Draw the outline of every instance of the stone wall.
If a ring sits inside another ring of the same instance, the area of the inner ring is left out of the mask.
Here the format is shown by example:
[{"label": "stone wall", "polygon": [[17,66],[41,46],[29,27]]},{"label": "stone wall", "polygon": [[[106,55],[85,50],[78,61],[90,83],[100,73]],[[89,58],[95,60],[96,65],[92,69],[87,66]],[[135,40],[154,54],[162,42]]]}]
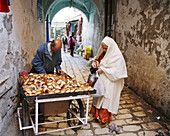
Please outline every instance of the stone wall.
[{"label": "stone wall", "polygon": [[128,77],[127,82],[128,86],[135,90],[142,97],[151,104],[162,111],[168,116],[170,116],[170,56],[170,31],[169,27],[170,13],[170,0],[118,0],[117,3],[116,26],[114,32],[116,32],[116,39],[115,39],[123,53],[126,60],[127,67],[128,71]]},{"label": "stone wall", "polygon": [[89,20],[89,21],[85,18],[83,21],[83,32],[82,30],[83,36],[83,43],[84,47],[87,46],[92,46],[92,51],[94,56],[97,52],[101,42],[104,36],[103,29],[104,31],[104,4],[103,0],[98,1],[98,4],[103,5],[99,7],[102,7],[102,9],[98,9],[98,11],[96,10],[95,12],[91,13]]},{"label": "stone wall", "polygon": [[[32,60],[36,50],[40,43],[44,42],[43,25],[37,21],[37,10],[36,5],[37,7],[36,1],[30,0],[31,1],[25,0],[12,1],[9,13],[0,13],[0,49],[1,47],[0,54],[0,108],[0,135],[2,136],[6,130],[15,112],[19,102],[18,78],[19,72],[23,70],[30,70],[31,60]],[[13,135],[13,132],[7,134]]]}]

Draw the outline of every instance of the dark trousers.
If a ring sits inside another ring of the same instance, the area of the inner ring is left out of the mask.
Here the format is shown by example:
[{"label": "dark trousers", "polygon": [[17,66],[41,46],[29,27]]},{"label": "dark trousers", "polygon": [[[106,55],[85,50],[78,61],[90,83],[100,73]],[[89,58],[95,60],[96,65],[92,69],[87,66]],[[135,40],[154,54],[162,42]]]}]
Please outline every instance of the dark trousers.
[{"label": "dark trousers", "polygon": [[70,47],[71,51],[70,54],[73,58],[74,54],[74,47]]},{"label": "dark trousers", "polygon": [[66,46],[65,48],[66,44],[63,44],[64,52],[66,51]]}]

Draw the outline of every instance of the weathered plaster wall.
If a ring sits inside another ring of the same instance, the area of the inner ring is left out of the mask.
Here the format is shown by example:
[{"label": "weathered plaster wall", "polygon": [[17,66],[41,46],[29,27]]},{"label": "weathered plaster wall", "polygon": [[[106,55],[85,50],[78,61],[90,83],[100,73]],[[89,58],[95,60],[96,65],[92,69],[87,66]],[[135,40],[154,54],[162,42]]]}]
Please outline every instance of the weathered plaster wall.
[{"label": "weathered plaster wall", "polygon": [[101,0],[97,2],[99,3],[97,4],[100,4],[102,8],[103,9],[99,9],[100,12],[96,11],[90,15],[89,23],[86,18],[85,20],[84,18],[83,23],[83,32],[82,30],[83,36],[83,45],[86,46],[92,46],[92,51],[94,56],[96,54],[100,45],[102,38],[103,40],[104,34],[103,32],[104,28],[104,4],[103,0]]},{"label": "weathered plaster wall", "polygon": [[[37,21],[37,6],[36,1],[30,0],[31,1],[25,0],[13,0],[10,9],[11,11],[8,13],[0,13],[0,49],[1,47],[0,54],[0,108],[0,135],[2,136],[6,130],[12,118],[17,106],[19,101],[18,78],[19,72],[23,70],[30,70],[30,65],[36,50],[40,43],[44,42],[43,31],[43,25]],[[12,132],[8,133],[12,136],[17,135],[17,132]]]},{"label": "weathered plaster wall", "polygon": [[116,23],[116,29],[114,30],[116,33],[116,41],[121,49],[125,57],[128,71],[128,75],[127,84],[132,88],[147,101],[162,111],[168,116],[170,116],[170,29],[169,25],[170,19],[170,0],[118,0],[117,6]]}]

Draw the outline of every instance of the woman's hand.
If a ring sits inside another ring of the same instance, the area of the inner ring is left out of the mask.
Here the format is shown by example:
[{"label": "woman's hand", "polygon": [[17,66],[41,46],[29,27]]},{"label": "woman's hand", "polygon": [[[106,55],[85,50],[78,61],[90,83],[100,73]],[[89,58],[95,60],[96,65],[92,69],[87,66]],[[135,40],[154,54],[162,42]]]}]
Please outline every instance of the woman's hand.
[{"label": "woman's hand", "polygon": [[94,68],[98,67],[97,66],[96,61],[93,61],[91,66]]},{"label": "woman's hand", "polygon": [[58,74],[60,74],[64,75],[65,74],[63,70],[59,69],[57,69]]},{"label": "woman's hand", "polygon": [[101,74],[103,71],[99,66],[98,69],[96,72],[99,74]]}]

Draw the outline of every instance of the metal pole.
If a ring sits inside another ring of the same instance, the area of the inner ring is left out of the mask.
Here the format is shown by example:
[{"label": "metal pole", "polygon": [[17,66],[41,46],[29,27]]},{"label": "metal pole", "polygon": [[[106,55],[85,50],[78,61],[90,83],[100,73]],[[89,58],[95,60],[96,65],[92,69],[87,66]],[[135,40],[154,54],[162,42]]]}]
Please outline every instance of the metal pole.
[{"label": "metal pole", "polygon": [[36,101],[35,114],[35,134],[39,133],[38,132],[38,98],[36,96]]},{"label": "metal pole", "polygon": [[20,112],[21,108],[17,108],[18,117],[19,123],[19,127],[21,131],[22,129],[22,125],[21,121]]},{"label": "metal pole", "polygon": [[86,113],[86,117],[85,124],[87,124],[88,118],[88,113],[89,101],[89,95],[87,98],[87,102]]}]

